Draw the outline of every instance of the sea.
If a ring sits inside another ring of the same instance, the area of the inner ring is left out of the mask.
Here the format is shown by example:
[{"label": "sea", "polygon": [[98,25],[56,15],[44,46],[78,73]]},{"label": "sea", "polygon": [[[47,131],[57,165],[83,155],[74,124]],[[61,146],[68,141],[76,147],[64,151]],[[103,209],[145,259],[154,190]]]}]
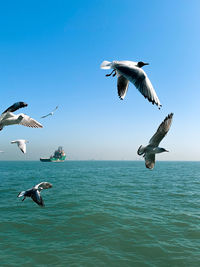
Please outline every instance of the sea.
[{"label": "sea", "polygon": [[[63,163],[54,163],[30,161],[0,161],[0,266],[121,266],[160,266],[200,266],[200,162],[169,162],[157,161],[154,170],[146,169],[143,161],[67,161]],[[53,187],[41,192],[46,207],[40,207],[29,198],[22,202],[17,196],[20,191],[28,189],[43,181],[51,182]]]}]

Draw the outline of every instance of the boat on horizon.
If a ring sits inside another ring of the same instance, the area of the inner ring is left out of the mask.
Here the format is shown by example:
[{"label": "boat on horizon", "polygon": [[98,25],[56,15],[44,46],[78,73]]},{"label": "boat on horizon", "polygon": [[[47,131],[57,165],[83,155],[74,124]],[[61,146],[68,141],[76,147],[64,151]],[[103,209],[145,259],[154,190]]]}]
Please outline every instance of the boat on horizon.
[{"label": "boat on horizon", "polygon": [[57,150],[53,153],[55,154],[53,155],[48,158],[40,158],[40,161],[45,162],[64,162],[66,158],[66,155],[62,147],[63,146],[59,146]]}]

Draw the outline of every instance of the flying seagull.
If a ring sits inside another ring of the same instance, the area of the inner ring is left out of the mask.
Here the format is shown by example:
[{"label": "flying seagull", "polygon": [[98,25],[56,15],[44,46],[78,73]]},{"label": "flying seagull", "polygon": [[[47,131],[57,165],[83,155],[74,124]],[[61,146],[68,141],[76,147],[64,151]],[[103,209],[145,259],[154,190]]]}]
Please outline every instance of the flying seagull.
[{"label": "flying seagull", "polygon": [[52,187],[52,184],[48,182],[42,182],[38,184],[33,187],[32,188],[25,191],[20,192],[17,197],[21,197],[23,196],[22,202],[23,201],[24,201],[26,197],[31,197],[33,201],[37,203],[40,206],[44,206],[44,202],[40,194],[40,191],[44,189],[48,189]]},{"label": "flying seagull", "polygon": [[56,108],[51,112],[46,115],[45,115],[40,118],[45,118],[49,116],[54,114],[54,113],[58,108],[58,106],[56,106]]},{"label": "flying seagull", "polygon": [[43,126],[38,122],[32,118],[27,115],[22,113],[15,115],[13,112],[21,108],[28,106],[29,105],[23,102],[16,102],[2,113],[0,117],[0,131],[2,130],[4,126],[12,125],[17,124],[22,125],[27,127],[38,128],[43,128]]},{"label": "flying seagull", "polygon": [[153,169],[155,164],[155,154],[165,152],[170,152],[164,148],[158,147],[160,143],[165,136],[169,130],[172,122],[173,113],[170,113],[164,120],[160,125],[155,133],[150,140],[148,145],[146,146],[140,146],[137,152],[138,155],[143,155],[145,162],[146,167],[150,169]]},{"label": "flying seagull", "polygon": [[26,153],[26,143],[28,143],[28,141],[26,140],[21,139],[19,140],[11,141],[11,144],[16,143],[17,143],[18,146],[23,153]]},{"label": "flying seagull", "polygon": [[107,77],[112,75],[114,77],[116,74],[118,78],[117,83],[118,94],[120,99],[123,100],[127,92],[129,84],[129,81],[133,83],[143,96],[149,100],[152,104],[156,104],[159,108],[159,110],[162,105],[161,105],[156,93],[149,79],[146,74],[143,70],[142,67],[146,65],[149,65],[149,63],[140,62],[124,61],[113,61],[111,62],[107,61],[103,61],[101,65],[101,69],[114,69],[111,73],[106,75]]}]

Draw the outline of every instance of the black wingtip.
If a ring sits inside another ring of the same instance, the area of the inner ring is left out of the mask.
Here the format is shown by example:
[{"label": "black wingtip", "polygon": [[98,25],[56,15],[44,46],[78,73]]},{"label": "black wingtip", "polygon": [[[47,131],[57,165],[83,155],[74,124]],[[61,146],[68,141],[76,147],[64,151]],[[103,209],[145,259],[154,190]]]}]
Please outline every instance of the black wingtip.
[{"label": "black wingtip", "polygon": [[175,113],[170,113],[169,115],[168,113],[168,118],[172,118],[174,114]]},{"label": "black wingtip", "polygon": [[21,108],[29,106],[28,105],[28,104],[24,102],[19,102],[19,104]]},{"label": "black wingtip", "polygon": [[3,113],[9,112],[13,112],[21,108],[29,106],[28,105],[28,104],[24,102],[20,101],[13,104],[13,105],[6,109]]}]

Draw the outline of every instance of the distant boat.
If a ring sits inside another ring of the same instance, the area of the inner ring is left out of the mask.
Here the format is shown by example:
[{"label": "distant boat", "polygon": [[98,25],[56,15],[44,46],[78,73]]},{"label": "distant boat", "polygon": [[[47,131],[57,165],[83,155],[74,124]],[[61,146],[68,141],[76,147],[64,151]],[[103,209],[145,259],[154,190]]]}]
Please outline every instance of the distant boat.
[{"label": "distant boat", "polygon": [[50,158],[40,158],[40,161],[45,162],[64,162],[66,158],[66,155],[62,147],[60,145],[56,151],[55,151],[53,156],[50,156]]}]

